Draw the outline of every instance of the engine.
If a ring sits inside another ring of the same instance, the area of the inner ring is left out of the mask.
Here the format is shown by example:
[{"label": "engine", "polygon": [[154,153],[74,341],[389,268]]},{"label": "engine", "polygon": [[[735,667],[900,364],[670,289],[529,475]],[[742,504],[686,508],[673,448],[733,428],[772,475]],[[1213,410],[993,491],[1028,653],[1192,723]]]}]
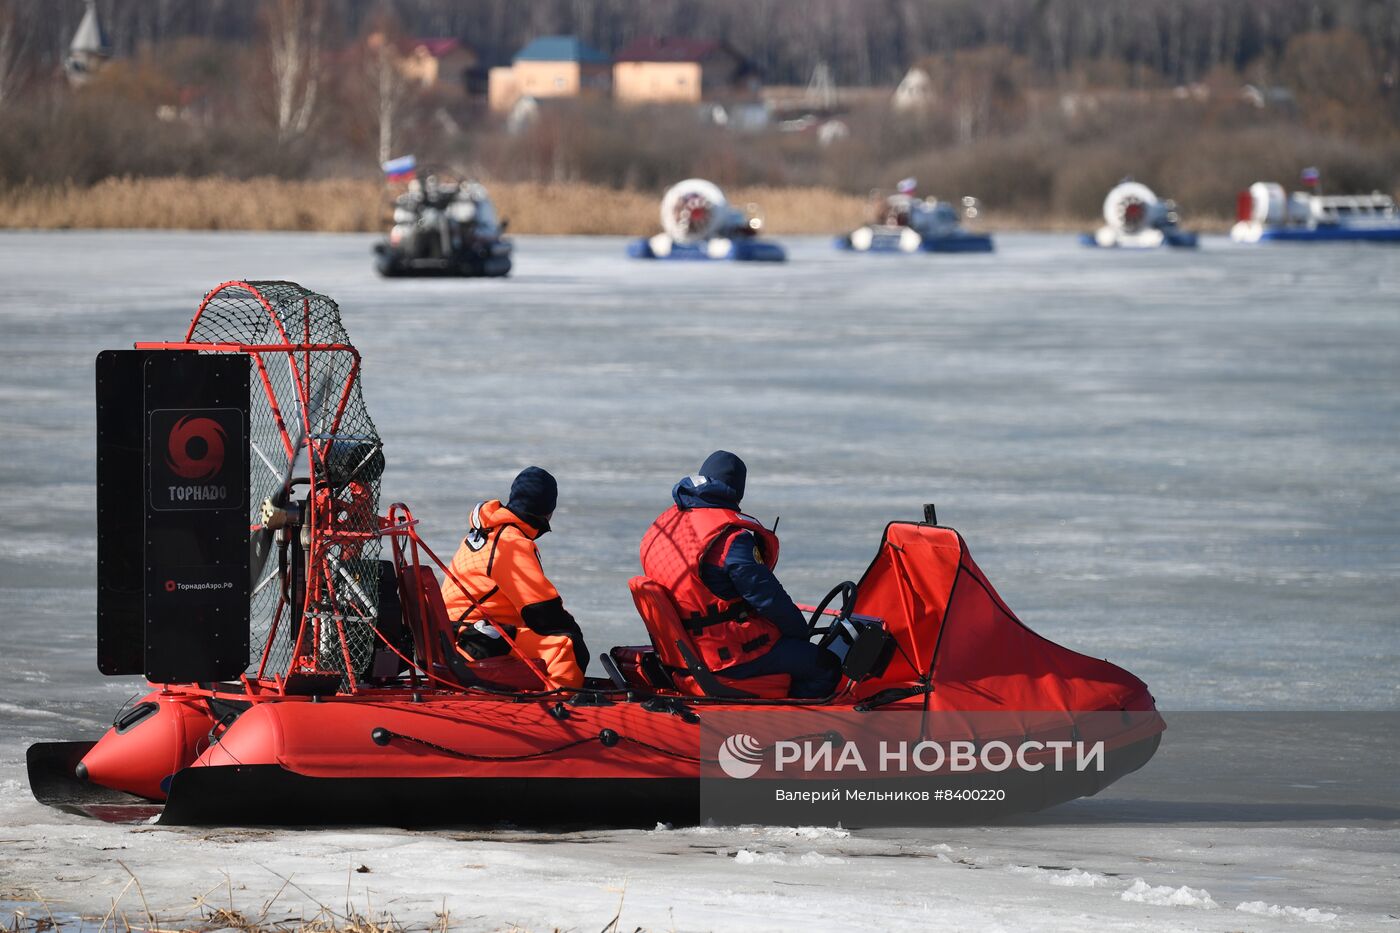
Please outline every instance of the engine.
[{"label": "engine", "polygon": [[1259,223],[1280,223],[1285,220],[1287,209],[1287,197],[1282,185],[1270,182],[1254,182],[1248,190],[1250,204],[1248,216],[1239,218]]},{"label": "engine", "polygon": [[1175,202],[1160,198],[1146,185],[1127,179],[1110,190],[1103,203],[1102,212],[1105,223],[1093,233],[1084,235],[1081,239],[1086,245],[1104,247],[1152,248],[1164,245],[1175,247],[1196,247],[1198,239],[1194,232],[1182,230],[1179,226],[1180,219]]},{"label": "engine", "polygon": [[719,187],[705,179],[693,178],[678,182],[666,191],[662,200],[660,214],[663,229],[673,242],[679,244],[692,243],[716,237],[726,237],[754,232],[757,228],[756,217],[753,221],[743,212],[730,205]]},{"label": "engine", "polygon": [[1247,211],[1242,205],[1239,220],[1262,225],[1275,225],[1307,222],[1311,214],[1313,196],[1306,192],[1294,192],[1290,195],[1280,184],[1272,182],[1254,182],[1247,191]]},{"label": "engine", "polygon": [[1120,234],[1132,235],[1160,225],[1166,219],[1170,209],[1169,203],[1160,201],[1152,190],[1140,182],[1121,182],[1109,192],[1103,204],[1103,216],[1107,226]]}]

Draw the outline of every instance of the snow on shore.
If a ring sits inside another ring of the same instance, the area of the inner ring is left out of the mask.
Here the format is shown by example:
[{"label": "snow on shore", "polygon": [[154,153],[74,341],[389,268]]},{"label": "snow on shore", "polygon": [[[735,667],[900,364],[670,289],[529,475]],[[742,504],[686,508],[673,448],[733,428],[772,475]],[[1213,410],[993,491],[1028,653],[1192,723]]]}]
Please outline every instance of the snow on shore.
[{"label": "snow on shore", "polygon": [[[1086,825],[1082,811],[1030,826],[875,832],[816,827],[692,827],[549,834],[514,830],[466,831],[208,829],[104,824],[50,810],[34,802],[13,766],[5,766],[0,800],[0,901],[28,905],[32,917],[41,901],[99,919],[111,911],[144,920],[146,905],[163,924],[194,924],[220,907],[275,923],[312,917],[322,910],[384,918],[422,929],[446,912],[454,929],[491,930],[514,926],[528,930],[602,928],[621,909],[620,927],[671,930],[911,929],[1100,930],[1274,930],[1322,922],[1337,930],[1374,929],[1386,923],[1400,830],[1306,826]],[[1093,800],[1063,810],[1103,809]]]}]

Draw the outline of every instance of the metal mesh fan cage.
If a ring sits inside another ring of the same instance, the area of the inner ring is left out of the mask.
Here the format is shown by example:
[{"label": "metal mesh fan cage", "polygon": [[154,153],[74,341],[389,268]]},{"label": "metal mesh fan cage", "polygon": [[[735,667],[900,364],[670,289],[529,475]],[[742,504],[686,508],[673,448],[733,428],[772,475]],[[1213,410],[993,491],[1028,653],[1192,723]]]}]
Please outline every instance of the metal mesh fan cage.
[{"label": "metal mesh fan cage", "polygon": [[377,536],[379,484],[383,466],[382,443],[361,395],[358,354],[350,343],[335,301],[288,281],[229,282],[208,293],[188,332],[186,343],[248,354],[253,369],[248,432],[251,446],[250,525],[258,534],[265,500],[280,505],[290,482],[292,499],[305,498],[303,542],[306,546],[304,610],[277,554],[273,554],[251,586],[251,666],[266,676],[286,673],[294,667],[356,676],[365,673],[373,655],[378,604],[381,542]]}]

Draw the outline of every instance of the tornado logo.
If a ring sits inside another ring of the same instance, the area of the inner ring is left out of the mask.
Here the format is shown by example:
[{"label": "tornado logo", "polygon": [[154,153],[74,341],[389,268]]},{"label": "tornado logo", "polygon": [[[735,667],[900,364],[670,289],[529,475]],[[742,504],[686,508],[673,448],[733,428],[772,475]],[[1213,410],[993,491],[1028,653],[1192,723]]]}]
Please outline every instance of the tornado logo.
[{"label": "tornado logo", "polygon": [[763,757],[763,747],[755,738],[748,734],[740,733],[729,736],[720,747],[717,757],[722,770],[731,778],[744,779],[751,777],[759,770]]},{"label": "tornado logo", "polygon": [[223,466],[225,453],[225,431],[217,422],[209,418],[185,416],[174,425],[169,436],[166,463],[174,474],[187,480],[207,480],[217,475]]}]

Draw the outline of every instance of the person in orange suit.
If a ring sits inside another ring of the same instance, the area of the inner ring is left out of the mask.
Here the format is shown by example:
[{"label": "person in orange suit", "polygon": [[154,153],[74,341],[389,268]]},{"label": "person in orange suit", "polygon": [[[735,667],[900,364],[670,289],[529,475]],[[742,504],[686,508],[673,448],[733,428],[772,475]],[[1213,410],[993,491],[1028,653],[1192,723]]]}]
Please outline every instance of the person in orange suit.
[{"label": "person in orange suit", "polygon": [[452,575],[442,585],[443,598],[456,630],[456,648],[469,663],[511,652],[500,631],[502,627],[527,658],[542,660],[547,675],[557,687],[581,688],[589,657],[580,628],[544,572],[536,541],[548,531],[557,500],[557,483],[551,473],[531,465],[515,477],[507,503],[491,500],[478,503],[471,515],[469,529],[451,564]]}]

